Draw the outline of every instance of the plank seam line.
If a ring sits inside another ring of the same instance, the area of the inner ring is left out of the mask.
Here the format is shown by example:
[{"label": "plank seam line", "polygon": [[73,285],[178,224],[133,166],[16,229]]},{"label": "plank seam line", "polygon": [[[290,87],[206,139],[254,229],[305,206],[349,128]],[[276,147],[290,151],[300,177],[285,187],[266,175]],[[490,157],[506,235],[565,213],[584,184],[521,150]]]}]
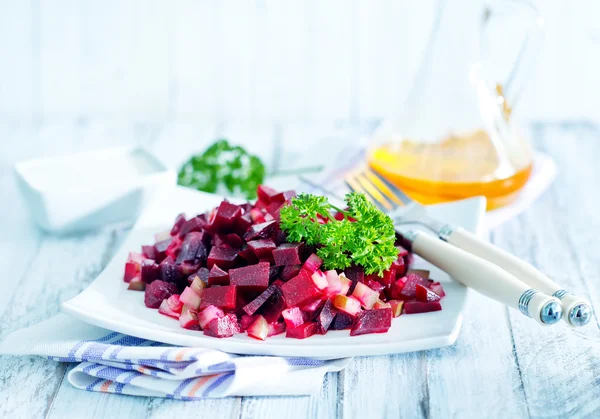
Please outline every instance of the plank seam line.
[{"label": "plank seam line", "polygon": [[69,364],[63,363],[61,363],[59,367],[63,369],[62,378],[58,381],[54,391],[52,394],[52,396],[44,415],[44,418],[49,418],[57,396],[64,381],[68,371]]}]

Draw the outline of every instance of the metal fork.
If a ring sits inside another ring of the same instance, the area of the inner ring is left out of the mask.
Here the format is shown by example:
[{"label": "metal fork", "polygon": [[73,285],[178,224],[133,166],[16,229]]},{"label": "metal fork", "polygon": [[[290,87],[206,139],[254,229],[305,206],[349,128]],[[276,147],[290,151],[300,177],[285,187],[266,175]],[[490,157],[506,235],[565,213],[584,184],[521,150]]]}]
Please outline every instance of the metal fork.
[{"label": "metal fork", "polygon": [[[345,176],[345,183],[352,190],[363,193],[381,210],[388,213],[405,238],[411,242],[415,253],[424,252],[421,256],[435,264],[435,260],[456,271],[455,264],[433,253],[433,247],[445,254],[452,245],[463,253],[454,252],[453,256],[463,260],[465,252],[505,271],[511,278],[504,276],[502,280],[509,281],[503,285],[511,287],[510,296],[497,289],[488,289],[492,278],[485,278],[486,285],[479,279],[466,278],[473,283],[467,285],[495,299],[503,299],[505,304],[517,308],[526,315],[532,316],[530,305],[532,298],[527,295],[549,296],[558,300],[562,306],[562,318],[572,327],[584,326],[591,320],[593,311],[589,302],[568,292],[530,264],[503,250],[481,239],[460,227],[438,221],[428,215],[426,207],[414,201],[399,188],[366,166]],[[441,241],[437,240],[442,246],[430,243],[430,237],[423,239],[426,235],[404,227],[409,224],[418,224],[432,231]],[[535,316],[549,316],[545,311],[557,309],[550,307],[552,299],[545,299],[546,303]],[[460,268],[455,276],[448,269],[438,266],[463,283],[464,279],[457,276],[463,274]],[[546,323],[552,322],[556,316],[551,316]],[[482,271],[477,271],[480,277],[484,276]],[[487,273],[490,267],[483,264]],[[522,292],[515,301],[518,290]],[[462,261],[473,263],[471,259]]]}]

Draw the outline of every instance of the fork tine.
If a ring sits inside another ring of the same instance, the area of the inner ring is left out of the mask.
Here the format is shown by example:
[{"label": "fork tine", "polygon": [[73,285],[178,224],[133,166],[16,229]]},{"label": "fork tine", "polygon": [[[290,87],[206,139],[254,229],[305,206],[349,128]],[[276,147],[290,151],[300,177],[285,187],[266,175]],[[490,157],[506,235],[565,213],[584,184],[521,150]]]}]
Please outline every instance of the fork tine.
[{"label": "fork tine", "polygon": [[363,188],[365,190],[376,200],[388,211],[391,211],[394,207],[384,196],[377,187],[370,183],[363,173],[358,173],[356,177],[358,181]]},{"label": "fork tine", "polygon": [[350,175],[344,177],[344,181],[348,187],[352,190],[356,192],[363,193],[367,198],[370,201],[381,210],[385,212],[385,208],[366,191],[362,187],[359,182]]},{"label": "fork tine", "polygon": [[383,181],[370,170],[371,169],[366,168],[364,172],[365,175],[371,182],[376,187],[392,201],[398,206],[403,206],[406,204],[402,200],[398,198],[398,196],[393,193]]},{"label": "fork tine", "polygon": [[405,194],[402,190],[386,179],[375,171],[373,170],[368,170],[371,172],[372,176],[376,178],[381,182],[406,205],[412,203],[413,201],[409,196]]}]

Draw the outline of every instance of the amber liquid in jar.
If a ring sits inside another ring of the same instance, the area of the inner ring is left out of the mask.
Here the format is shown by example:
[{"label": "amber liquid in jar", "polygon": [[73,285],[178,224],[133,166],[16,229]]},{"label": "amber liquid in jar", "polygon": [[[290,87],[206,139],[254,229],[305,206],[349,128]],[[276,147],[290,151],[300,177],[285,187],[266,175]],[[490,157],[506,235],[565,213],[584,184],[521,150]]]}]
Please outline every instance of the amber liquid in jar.
[{"label": "amber liquid in jar", "polygon": [[383,145],[370,150],[367,159],[369,165],[399,187],[413,199],[424,204],[430,204],[451,201],[481,195],[487,196],[487,210],[495,209],[512,203],[529,178],[532,170],[532,163],[516,169],[508,176],[501,177],[497,175],[499,164],[497,153],[487,133],[481,129],[467,135],[451,136],[441,142],[432,144],[408,141]]}]

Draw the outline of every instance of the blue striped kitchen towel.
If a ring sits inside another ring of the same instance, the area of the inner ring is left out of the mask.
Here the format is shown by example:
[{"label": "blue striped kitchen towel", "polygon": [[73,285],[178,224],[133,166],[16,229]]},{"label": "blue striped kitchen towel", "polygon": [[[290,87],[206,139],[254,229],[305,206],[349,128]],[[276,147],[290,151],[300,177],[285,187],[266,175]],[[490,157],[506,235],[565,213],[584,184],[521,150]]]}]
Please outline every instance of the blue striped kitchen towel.
[{"label": "blue striped kitchen towel", "polygon": [[232,396],[250,396],[311,395],[320,390],[325,373],[339,371],[350,362],[350,358],[326,361],[303,358],[289,358],[265,356],[245,356],[229,354],[217,350],[188,347],[176,347],[121,334],[87,324],[62,314],[30,327],[13,332],[0,343],[0,355],[40,355],[59,362],[77,363],[68,373],[68,381],[77,388],[90,391],[191,400]]}]

